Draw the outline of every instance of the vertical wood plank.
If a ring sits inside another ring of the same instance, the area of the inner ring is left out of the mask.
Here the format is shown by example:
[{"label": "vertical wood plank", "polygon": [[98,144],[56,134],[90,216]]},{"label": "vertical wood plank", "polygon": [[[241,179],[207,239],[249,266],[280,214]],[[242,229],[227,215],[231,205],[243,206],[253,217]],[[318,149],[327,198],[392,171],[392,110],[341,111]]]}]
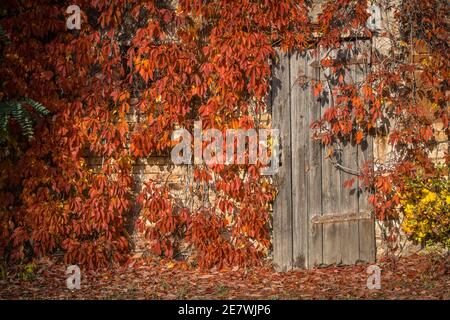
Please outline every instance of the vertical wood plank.
[{"label": "vertical wood plank", "polygon": [[323,225],[323,262],[325,265],[334,264],[340,264],[342,260],[341,255],[341,244],[340,233],[338,228],[337,223],[327,223]]},{"label": "vertical wood plank", "polygon": [[[307,169],[307,187],[308,193],[307,197],[308,219],[308,255],[307,264],[309,268],[322,264],[323,260],[323,228],[322,224],[317,224],[311,223],[311,219],[317,215],[322,215],[322,166],[321,168],[322,148],[320,143],[311,139],[311,135],[310,124],[314,121],[319,119],[321,115],[321,105],[315,101],[310,84],[308,83],[304,90],[304,103],[308,111],[307,126],[303,129],[309,133],[306,137],[307,141],[306,147],[308,156]],[[308,79],[319,79],[319,69],[311,67],[311,64],[314,59],[313,54],[310,50],[305,56],[305,73]]]},{"label": "vertical wood plank", "polygon": [[292,88],[291,95],[291,137],[292,159],[292,203],[293,225],[293,267],[306,268],[308,238],[307,204],[306,171],[306,155],[305,151],[308,129],[306,121],[306,107],[304,99],[304,93],[298,84],[298,75],[304,72],[304,59],[298,54],[293,54],[290,59],[290,87]]},{"label": "vertical wood plank", "polygon": [[[354,221],[350,221],[338,223],[338,227],[341,228],[341,245],[342,263],[347,264],[354,264],[359,258],[359,220]],[[357,179],[358,178],[343,170],[340,170],[341,176],[341,213],[358,213],[358,201],[356,189],[356,183],[350,188],[344,187],[344,182],[349,179],[353,178]],[[352,170],[357,170],[357,156],[356,147],[348,143],[344,148],[342,156],[342,164],[343,166]]]},{"label": "vertical wood plank", "polygon": [[[376,258],[375,222],[373,216],[371,219],[359,220],[359,260],[366,262],[374,262]],[[358,164],[360,168],[368,161],[373,161],[373,140],[371,137],[367,137],[363,143],[357,148],[358,156]],[[361,182],[358,180],[358,202],[359,212],[366,212],[371,211],[371,207],[368,201],[368,193],[362,190]],[[363,60],[363,63],[356,66],[355,71],[355,81],[362,82],[368,73],[370,55]],[[368,41],[360,43],[364,52],[370,52],[371,43]]]},{"label": "vertical wood plank", "polygon": [[[329,159],[324,156],[322,158],[322,202],[323,214],[335,214],[341,211],[341,203],[340,172]],[[342,259],[341,230],[337,223],[328,223],[323,225],[323,264],[341,263]],[[328,89],[326,76],[321,70],[320,75],[320,79],[325,89],[328,93],[328,100],[331,101],[330,95],[333,93]],[[331,105],[328,101],[320,101],[322,112]],[[336,153],[332,156],[334,161],[341,162],[340,153]],[[324,150],[326,154],[328,152]]]},{"label": "vertical wood plank", "polygon": [[[376,250],[375,227],[375,220],[373,216],[371,219],[359,220],[359,260],[366,262],[374,262],[376,258]],[[368,138],[364,144],[358,149],[358,161],[361,167],[365,161],[373,161],[373,138]],[[370,212],[372,209],[370,204],[368,201],[368,192],[362,192],[361,187],[363,186],[359,186],[359,212]]]},{"label": "vertical wood plank", "polygon": [[[358,213],[358,207],[357,182],[354,183],[351,188],[346,188],[344,185],[346,180],[353,179],[357,180],[357,177],[351,172],[357,172],[358,168],[357,151],[357,146],[350,143],[345,143],[343,147],[341,163],[345,169],[340,170],[340,192],[341,213]],[[354,221],[350,221],[340,224],[341,232],[341,241],[342,263],[347,264],[354,264],[359,258],[359,220]],[[356,65],[350,65],[348,72],[346,75],[346,80],[350,82],[355,79],[356,71]]]},{"label": "vertical wood plank", "polygon": [[289,92],[290,86],[290,64],[288,55],[282,55],[279,51],[280,60],[274,68],[272,80],[272,111],[273,127],[279,129],[281,144],[281,162],[279,170],[275,177],[275,183],[278,187],[278,193],[275,199],[273,209],[273,242],[274,264],[275,268],[279,271],[285,271],[292,268],[292,253],[293,247],[292,240],[293,224],[292,218],[291,187],[291,150],[290,127],[290,96]]}]

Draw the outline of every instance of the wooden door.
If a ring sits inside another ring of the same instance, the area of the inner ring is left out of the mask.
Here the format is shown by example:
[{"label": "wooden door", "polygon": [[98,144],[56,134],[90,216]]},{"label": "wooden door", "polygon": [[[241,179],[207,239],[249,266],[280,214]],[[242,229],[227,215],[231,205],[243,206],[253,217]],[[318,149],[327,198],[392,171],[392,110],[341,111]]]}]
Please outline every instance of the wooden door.
[{"label": "wooden door", "polygon": [[[375,260],[375,245],[374,222],[367,200],[367,195],[362,192],[357,178],[352,189],[344,188],[343,182],[351,177],[361,164],[372,157],[372,140],[365,141],[360,145],[346,145],[333,157],[334,161],[327,159],[325,150],[319,143],[312,140],[310,125],[314,120],[318,119],[327,107],[329,102],[326,96],[314,97],[310,79],[321,80],[325,77],[319,62],[320,53],[310,51],[305,54],[284,55],[274,68],[271,97],[272,119],[273,127],[280,130],[281,150],[280,168],[274,178],[279,190],[273,206],[273,246],[274,262],[279,270],[287,270],[295,267],[308,268],[325,264],[352,264],[360,261],[371,262]],[[349,75],[354,79],[363,79],[370,62],[357,52],[349,69]],[[370,42],[363,42],[361,46],[370,50]],[[338,50],[335,54],[343,54]]]}]

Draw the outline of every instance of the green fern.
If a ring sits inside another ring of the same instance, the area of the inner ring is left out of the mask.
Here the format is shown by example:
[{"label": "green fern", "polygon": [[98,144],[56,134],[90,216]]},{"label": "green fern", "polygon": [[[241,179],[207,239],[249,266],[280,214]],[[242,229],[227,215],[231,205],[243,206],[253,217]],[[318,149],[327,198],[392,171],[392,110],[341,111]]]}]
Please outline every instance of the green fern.
[{"label": "green fern", "polygon": [[[49,114],[49,111],[40,103],[29,98],[25,97],[24,98],[11,100],[0,101],[0,141],[10,138],[9,124],[11,120],[15,120],[19,125],[21,129],[22,135],[31,140],[34,134],[33,125],[33,118],[29,111],[23,106],[26,104],[36,111],[38,115],[44,116]],[[5,31],[0,24],[0,45],[6,45],[10,43]],[[0,53],[0,62],[2,57]]]},{"label": "green fern", "polygon": [[29,140],[33,139],[34,134],[33,125],[33,118],[29,111],[24,107],[24,104],[28,105],[34,109],[39,115],[44,116],[48,115],[51,112],[40,103],[28,98],[24,98],[21,100],[13,100],[0,102],[0,127],[1,137],[9,136],[9,126],[10,120],[14,120],[17,122],[21,129],[22,134]]}]

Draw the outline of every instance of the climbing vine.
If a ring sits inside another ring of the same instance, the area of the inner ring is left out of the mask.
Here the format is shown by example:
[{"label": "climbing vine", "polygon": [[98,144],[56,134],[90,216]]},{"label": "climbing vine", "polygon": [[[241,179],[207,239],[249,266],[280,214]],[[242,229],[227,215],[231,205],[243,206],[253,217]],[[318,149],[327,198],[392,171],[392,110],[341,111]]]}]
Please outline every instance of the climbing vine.
[{"label": "climbing vine", "polygon": [[[343,36],[371,38],[374,32],[366,27],[368,2],[348,0],[327,1],[316,21],[312,21],[311,1],[197,0],[163,1],[122,0],[34,1],[4,0],[1,5],[0,23],[11,42],[2,49],[0,95],[2,101],[24,97],[38,101],[52,113],[36,125],[34,139],[21,150],[2,157],[0,163],[0,251],[11,260],[63,251],[65,262],[84,264],[93,268],[125,260],[130,250],[131,236],[127,227],[136,202],[142,210],[135,226],[150,240],[152,253],[170,258],[177,257],[181,246],[190,248],[201,268],[216,266],[257,264],[270,250],[270,204],[276,193],[275,187],[260,171],[262,164],[194,165],[193,181],[187,190],[204,197],[194,206],[181,203],[172,195],[165,179],[151,179],[137,193],[133,165],[147,157],[169,154],[172,146],[171,133],[180,126],[192,132],[195,121],[201,121],[203,129],[261,128],[260,115],[268,111],[271,66],[279,60],[278,48],[283,52],[301,51],[319,47],[331,49],[340,45]],[[378,132],[388,119],[395,119],[389,138],[399,156],[393,163],[374,172],[368,162],[358,175],[374,193],[371,199],[380,220],[384,221],[399,202],[394,189],[402,187],[402,182],[417,166],[433,171],[433,166],[426,154],[436,142],[431,127],[432,120],[441,119],[444,131],[448,133],[448,45],[445,41],[448,30],[444,14],[436,14],[436,6],[446,6],[438,0],[405,2],[404,7],[390,9],[402,27],[402,36],[385,34],[392,42],[392,55],[375,54],[374,67],[363,83],[349,83],[344,75],[349,62],[326,58],[319,62],[335,78],[334,101],[327,109],[322,120],[315,124],[316,138],[329,147],[345,139],[360,144]],[[65,11],[70,4],[81,7],[81,30],[67,30]],[[430,58],[417,61],[407,59],[419,48],[429,48]],[[314,94],[320,98],[326,88],[325,83],[314,81]],[[423,99],[431,102],[433,113],[423,114]],[[408,26],[417,33],[408,33]]]}]

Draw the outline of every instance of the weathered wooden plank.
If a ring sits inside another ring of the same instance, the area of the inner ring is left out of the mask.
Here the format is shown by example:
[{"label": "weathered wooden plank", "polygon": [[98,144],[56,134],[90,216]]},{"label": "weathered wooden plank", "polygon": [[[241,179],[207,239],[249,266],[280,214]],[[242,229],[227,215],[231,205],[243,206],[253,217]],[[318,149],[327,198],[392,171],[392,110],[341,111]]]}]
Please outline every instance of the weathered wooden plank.
[{"label": "weathered wooden plank", "polygon": [[274,264],[276,269],[280,271],[291,269],[293,264],[292,257],[293,248],[292,237],[293,228],[291,194],[291,188],[292,184],[291,179],[292,170],[291,166],[290,111],[290,65],[289,56],[280,54],[280,60],[274,68],[272,82],[272,107],[273,127],[279,129],[281,144],[281,163],[278,172],[275,176],[275,183],[278,187],[278,193],[275,199],[273,209],[273,236]]},{"label": "weathered wooden plank", "polygon": [[[329,158],[328,151],[324,150],[327,155],[322,157],[322,209],[323,215],[332,212],[341,212],[341,189],[340,170],[332,163],[334,162],[341,163],[341,154],[335,151]],[[323,261],[325,264],[338,263],[342,261],[341,244],[341,228],[337,225],[323,225]],[[327,75],[320,71],[320,80],[324,85],[324,89],[327,93],[328,101],[324,100],[326,96],[321,96],[321,100],[319,100],[322,107],[322,112],[329,107],[332,100],[331,95],[330,88],[328,88]]]},{"label": "weathered wooden plank", "polygon": [[[357,146],[349,142],[343,145],[342,156],[341,163],[343,167],[340,171],[340,184],[341,194],[340,192],[341,213],[344,214],[347,212],[358,212],[358,204],[357,185],[356,181],[351,187],[346,187],[345,182],[351,179],[358,180],[354,173],[358,171]],[[339,227],[343,229],[341,242],[342,262],[345,264],[354,264],[359,258],[359,221],[352,220],[339,225]],[[350,82],[355,78],[356,71],[355,65],[351,65],[346,76],[346,80]]]},{"label": "weathered wooden plank", "polygon": [[[340,187],[341,191],[340,195],[341,211],[342,213],[351,212],[358,212],[358,205],[357,184],[358,160],[357,145],[350,142],[346,142],[343,144],[343,148],[341,156],[341,163],[342,167],[340,171]],[[355,78],[356,74],[356,65],[351,65],[345,76],[345,80],[351,83]],[[354,183],[349,188],[345,186],[345,182],[353,178]]]},{"label": "weathered wooden plank", "polygon": [[359,247],[358,238],[358,221],[343,221],[326,224],[323,224],[324,250],[323,264],[354,264],[358,259],[358,245]]},{"label": "weathered wooden plank", "polygon": [[[322,148],[319,142],[311,140],[311,134],[308,134],[306,147],[308,156],[307,171],[307,186],[308,194],[307,198],[308,218],[308,230],[309,234],[308,241],[308,248],[309,252],[307,262],[309,268],[322,264],[323,256],[323,226],[320,224],[312,224],[311,220],[322,215],[322,189],[321,185],[322,181]],[[308,83],[304,90],[305,104],[308,110],[307,122],[308,126],[303,129],[310,133],[312,132],[309,129],[312,122],[319,119],[321,115],[321,108],[320,104],[316,102],[311,87]],[[319,69],[311,67],[311,63],[315,60],[311,51],[305,55],[305,73],[308,78],[319,79]]]},{"label": "weathered wooden plank", "polygon": [[330,160],[329,158],[322,157],[322,163],[323,173],[322,177],[323,207],[323,213],[325,214],[331,212],[341,211],[341,206],[340,199],[341,201],[340,192],[341,194],[340,185],[340,174],[339,169],[336,168]]},{"label": "weathered wooden plank", "polygon": [[325,215],[320,215],[314,216],[312,220],[310,221],[314,224],[319,224],[332,223],[348,221],[355,221],[371,219],[372,216],[370,212],[352,212],[348,213],[329,213]]},{"label": "weathered wooden plank", "polygon": [[[359,221],[359,260],[367,262],[374,262],[376,258],[375,222],[375,220],[372,214],[372,218]],[[361,167],[364,165],[364,162],[369,161],[370,164],[373,159],[373,138],[369,138],[358,148],[358,161]],[[361,182],[359,182],[359,211],[372,212],[373,209],[368,200],[368,192],[363,192]]]},{"label": "weathered wooden plank", "polygon": [[[341,229],[341,245],[342,263],[347,264],[354,264],[359,258],[359,221],[347,221],[344,223],[339,223],[338,227]],[[344,186],[344,182],[352,178],[356,178],[349,171],[341,169],[340,174],[341,182],[340,186],[341,192],[340,191],[341,201],[341,213],[358,211],[358,201],[355,184],[351,188],[347,188]],[[342,155],[342,166],[352,171],[357,170],[357,148],[348,143],[344,148]]]},{"label": "weathered wooden plank", "polygon": [[[372,215],[371,219],[359,220],[359,261],[374,262],[376,258],[375,224],[374,218]],[[355,81],[359,83],[363,81],[369,70],[368,69],[370,64],[369,57],[371,42],[367,41],[360,44],[362,46],[361,51],[360,58],[363,62],[355,66]],[[364,144],[359,145],[357,150],[358,156],[358,165],[360,169],[366,161],[372,162],[373,158],[373,140],[371,137],[367,137],[363,143]],[[367,192],[363,192],[361,182],[358,180],[358,204],[359,212],[371,212],[371,207],[368,201],[368,196]]]},{"label": "weathered wooden plank", "polygon": [[341,236],[340,238],[341,233],[337,223],[333,223],[329,224],[323,224],[323,264],[331,264],[340,263],[342,259],[341,252]]},{"label": "weathered wooden plank", "polygon": [[359,221],[359,260],[366,262],[374,262],[376,258],[375,235],[375,227],[374,218]]},{"label": "weathered wooden plank", "polygon": [[359,221],[348,221],[343,223],[344,229],[342,236],[341,248],[342,256],[342,263],[347,265],[354,264],[358,261],[359,257]]},{"label": "weathered wooden plank", "polygon": [[307,196],[306,179],[306,144],[308,128],[307,122],[307,106],[304,100],[304,92],[298,85],[298,77],[303,72],[305,61],[299,54],[292,54],[290,61],[290,87],[292,88],[291,95],[291,139],[292,161],[292,200],[293,222],[293,267],[305,268],[307,259],[308,245]]}]

